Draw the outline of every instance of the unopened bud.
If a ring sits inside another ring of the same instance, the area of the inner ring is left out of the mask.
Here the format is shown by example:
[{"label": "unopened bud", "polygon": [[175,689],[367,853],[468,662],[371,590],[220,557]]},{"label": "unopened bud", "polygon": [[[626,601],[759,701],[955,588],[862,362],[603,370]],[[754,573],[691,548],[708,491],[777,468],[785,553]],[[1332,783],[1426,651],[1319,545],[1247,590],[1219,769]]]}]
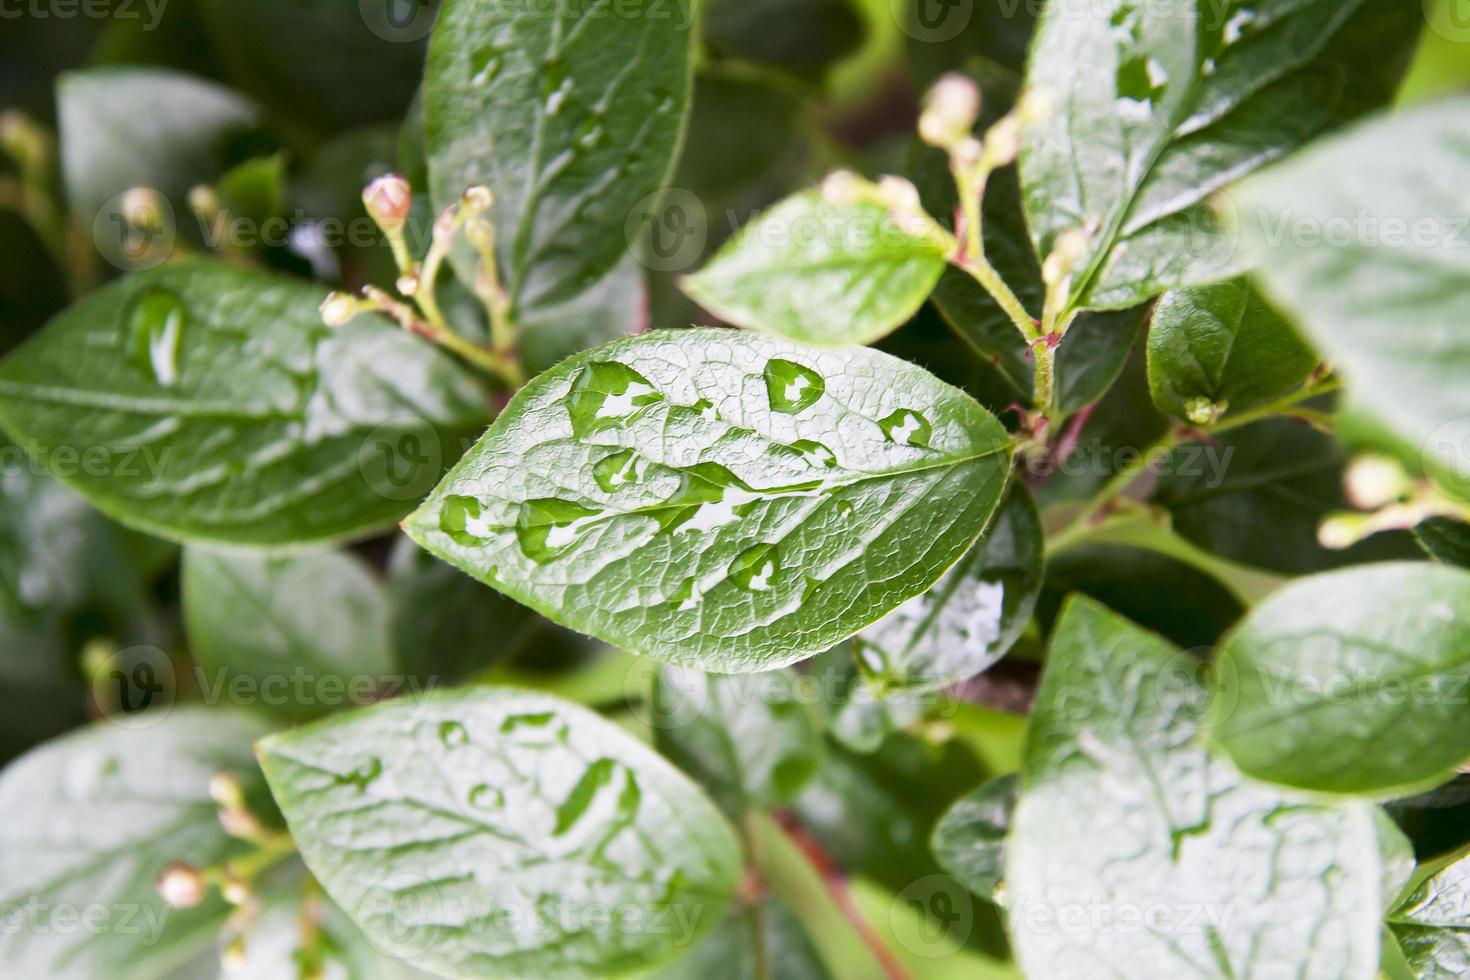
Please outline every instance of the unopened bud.
[{"label": "unopened bud", "polygon": [[408,297],[416,296],[421,284],[419,276],[415,273],[406,273],[397,279],[396,283],[396,287],[401,296]]},{"label": "unopened bud", "polygon": [[206,185],[198,185],[191,189],[188,195],[188,203],[192,211],[207,220],[211,219],[219,213],[220,203],[217,193],[210,187]]},{"label": "unopened bud", "polygon": [[1019,154],[1021,143],[1021,121],[1015,114],[1008,114],[996,123],[987,133],[984,146],[985,152],[995,166],[1005,166],[1014,161]]},{"label": "unopened bud", "polygon": [[38,166],[47,155],[49,142],[47,134],[19,110],[7,110],[0,113],[0,147],[25,168]]},{"label": "unopened bud", "polygon": [[361,309],[360,301],[355,297],[349,294],[341,292],[331,292],[319,308],[320,316],[324,324],[330,327],[335,327],[343,325],[359,313]]},{"label": "unopened bud", "polygon": [[1368,521],[1364,515],[1348,514],[1338,514],[1326,520],[1319,526],[1317,538],[1322,547],[1333,550],[1341,550],[1351,547],[1368,536]]},{"label": "unopened bud", "polygon": [[135,229],[152,229],[162,225],[165,203],[160,193],[150,187],[134,187],[124,193],[119,203],[123,218]]},{"label": "unopened bud", "polygon": [[492,207],[494,200],[493,194],[489,188],[482,185],[475,185],[467,189],[462,196],[462,206],[464,210],[472,214],[481,214],[488,211]]},{"label": "unopened bud", "polygon": [[1086,256],[1090,245],[1089,236],[1080,229],[1070,229],[1057,236],[1052,249],[1043,264],[1042,273],[1044,282],[1050,286],[1055,286],[1064,280]]},{"label": "unopened bud", "polygon": [[[239,810],[247,808],[243,788],[237,778],[229,772],[221,771],[211,776],[209,783],[209,792],[212,799],[222,808]],[[353,300],[349,295],[348,300]]]},{"label": "unopened bud", "polygon": [[947,149],[969,135],[979,117],[981,105],[981,91],[976,83],[964,75],[953,73],[943,77],[934,85],[925,98],[918,129],[921,138],[930,145]]},{"label": "unopened bud", "polygon": [[175,862],[164,869],[156,879],[156,888],[166,905],[177,910],[195,907],[202,903],[207,893],[207,886],[201,872],[192,866],[181,862]]},{"label": "unopened bud", "polygon": [[412,191],[409,182],[397,174],[388,174],[372,181],[363,192],[363,203],[370,216],[385,232],[392,233],[401,229],[407,220],[412,207]]},{"label": "unopened bud", "polygon": [[443,210],[436,220],[432,231],[434,243],[442,248],[449,248],[458,225],[456,210],[453,206]]},{"label": "unopened bud", "polygon": [[825,202],[834,207],[846,207],[856,203],[860,195],[862,180],[857,174],[847,170],[839,170],[828,175],[821,184],[821,193]]},{"label": "unopened bud", "polygon": [[1384,455],[1371,454],[1358,457],[1352,462],[1345,475],[1345,492],[1350,504],[1361,510],[1377,510],[1401,499],[1409,493],[1412,488],[1411,480],[1405,469],[1395,460]]},{"label": "unopened bud", "polygon": [[879,192],[884,202],[891,210],[907,214],[922,213],[923,210],[918,190],[911,181],[901,177],[888,175],[881,178],[878,185]]},{"label": "unopened bud", "polygon": [[249,884],[239,877],[230,876],[221,884],[221,895],[230,904],[238,907],[244,905],[250,900],[252,893]]},{"label": "unopened bud", "polygon": [[229,836],[244,840],[257,840],[264,835],[264,828],[254,814],[247,810],[239,809],[220,809],[217,814],[222,827]]},{"label": "unopened bud", "polygon": [[1226,405],[1217,403],[1208,398],[1202,396],[1189,399],[1185,404],[1184,411],[1186,419],[1194,425],[1205,426],[1212,425],[1217,422],[1226,409]]}]

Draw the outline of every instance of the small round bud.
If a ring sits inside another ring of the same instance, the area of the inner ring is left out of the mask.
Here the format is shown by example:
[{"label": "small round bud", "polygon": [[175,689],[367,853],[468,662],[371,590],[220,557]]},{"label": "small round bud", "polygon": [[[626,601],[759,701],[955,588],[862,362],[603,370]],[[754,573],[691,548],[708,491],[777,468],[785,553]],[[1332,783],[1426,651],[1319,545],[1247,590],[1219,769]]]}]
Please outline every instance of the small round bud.
[{"label": "small round bud", "polygon": [[220,208],[220,200],[214,189],[206,185],[198,185],[190,190],[188,196],[188,204],[192,211],[201,216],[211,217],[217,214]]},{"label": "small round bud", "polygon": [[[234,775],[225,771],[220,771],[211,776],[209,783],[209,792],[211,797],[221,808],[238,810],[245,809],[246,803],[243,788]],[[351,302],[352,297],[345,297]]]},{"label": "small round bud", "polygon": [[927,94],[919,122],[919,134],[924,141],[932,145],[947,149],[968,135],[979,117],[981,105],[981,93],[977,84],[963,74],[951,73],[940,79]]},{"label": "small round bud", "polygon": [[1019,154],[1021,143],[1021,123],[1016,115],[1008,114],[991,127],[985,138],[985,151],[996,166],[1005,166],[1014,161]]},{"label": "small round bud", "polygon": [[908,214],[919,213],[923,211],[919,193],[913,183],[902,177],[887,175],[881,178],[878,185],[879,191],[885,204],[892,210]]},{"label": "small round bud", "polygon": [[360,302],[352,295],[340,292],[332,292],[322,303],[319,310],[323,323],[330,327],[341,326],[356,316],[360,309]]},{"label": "small round bud", "polygon": [[230,904],[238,907],[244,905],[250,900],[252,893],[250,886],[245,880],[230,875],[221,885],[221,895]]},{"label": "small round bud", "polygon": [[120,209],[125,220],[135,229],[150,229],[158,227],[163,220],[165,202],[159,192],[150,187],[134,187],[124,193],[119,203]]},{"label": "small round bud", "polygon": [[1044,262],[1042,271],[1044,283],[1055,286],[1072,273],[1078,264],[1086,257],[1090,244],[1089,236],[1080,229],[1069,229],[1058,236],[1053,245],[1052,250]]},{"label": "small round bud", "polygon": [[181,862],[175,862],[164,869],[156,880],[156,888],[166,905],[177,910],[195,907],[202,903],[207,893],[207,886],[201,872],[192,866]]},{"label": "small round bud", "polygon": [[421,284],[419,276],[414,273],[406,273],[398,278],[396,282],[396,287],[401,296],[408,297],[414,297],[418,292]]},{"label": "small round bud", "polygon": [[412,204],[412,191],[409,182],[397,174],[389,174],[373,180],[363,192],[363,203],[370,216],[386,232],[392,233],[401,229],[409,216]]},{"label": "small round bud", "polygon": [[489,188],[482,185],[474,185],[467,189],[462,196],[462,206],[465,211],[474,214],[481,214],[488,211],[492,207],[494,200],[493,194]]},{"label": "small round bud", "polygon": [[447,248],[452,242],[453,237],[457,229],[458,222],[455,208],[450,207],[443,210],[436,220],[432,231],[434,243],[443,248]]},{"label": "small round bud", "polygon": [[1184,407],[1184,414],[1188,421],[1195,425],[1205,426],[1214,424],[1226,410],[1227,406],[1216,403],[1206,397],[1200,396],[1188,400]]},{"label": "small round bud", "polygon": [[264,834],[264,828],[254,814],[247,810],[222,809],[218,813],[219,822],[227,834],[238,839],[247,840],[257,840]]},{"label": "small round bud", "polygon": [[1333,550],[1343,550],[1359,542],[1364,537],[1365,523],[1361,515],[1348,515],[1344,514],[1329,518],[1319,526],[1317,537],[1319,543],[1325,548]]},{"label": "small round bud", "polygon": [[825,202],[834,207],[846,207],[856,203],[860,195],[862,180],[858,175],[848,170],[839,170],[828,175],[821,184],[821,193]]},{"label": "small round bud", "polygon": [[1352,462],[1345,475],[1345,491],[1348,499],[1354,507],[1364,511],[1378,510],[1406,496],[1412,488],[1409,476],[1396,460],[1382,455],[1370,454],[1359,457]]}]

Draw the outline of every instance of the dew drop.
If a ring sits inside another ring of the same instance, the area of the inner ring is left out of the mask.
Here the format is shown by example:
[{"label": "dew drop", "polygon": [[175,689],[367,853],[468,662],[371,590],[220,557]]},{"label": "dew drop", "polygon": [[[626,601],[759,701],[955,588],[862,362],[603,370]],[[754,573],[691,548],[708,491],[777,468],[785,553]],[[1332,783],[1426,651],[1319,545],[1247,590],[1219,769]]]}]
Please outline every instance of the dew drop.
[{"label": "dew drop", "polygon": [[932,432],[931,424],[923,414],[911,409],[900,409],[877,423],[890,441],[903,445],[928,448]]},{"label": "dew drop", "polygon": [[351,772],[336,776],[336,781],[340,784],[354,786],[362,792],[382,775],[383,765],[381,759],[375,756],[368,759]]},{"label": "dew drop", "polygon": [[759,500],[760,496],[728,469],[716,463],[701,463],[682,471],[682,482],[675,494],[667,500],[660,510],[660,529],[707,533],[731,523],[746,512],[747,506]]},{"label": "dew drop", "polygon": [[499,809],[503,807],[505,802],[504,793],[496,788],[483,783],[475,785],[471,790],[468,797],[469,804],[478,809]]},{"label": "dew drop", "polygon": [[799,440],[788,445],[775,447],[777,451],[800,458],[804,462],[813,467],[834,468],[838,465],[835,452],[824,444],[811,440]]},{"label": "dew drop", "polygon": [[743,589],[752,592],[768,592],[773,586],[775,577],[781,571],[773,545],[761,544],[748,549],[734,559],[729,567],[729,577],[734,584]]},{"label": "dew drop", "polygon": [[451,495],[445,498],[440,513],[440,529],[458,544],[471,547],[481,545],[492,536],[493,530],[482,516],[483,506],[478,499],[460,495]]},{"label": "dew drop", "polygon": [[669,600],[669,604],[674,605],[677,611],[684,612],[697,608],[703,599],[703,592],[696,577],[691,577],[682,583],[679,589]]},{"label": "dew drop", "polygon": [[603,491],[610,494],[642,482],[647,474],[648,460],[633,450],[625,450],[603,458],[593,468],[594,479]]},{"label": "dew drop", "polygon": [[540,498],[523,502],[518,513],[515,533],[523,551],[533,562],[544,563],[555,559],[575,548],[598,521],[605,517],[602,510],[555,498]]},{"label": "dew drop", "polygon": [[1222,45],[1227,46],[1234,44],[1240,41],[1255,22],[1257,16],[1255,11],[1249,8],[1242,8],[1233,14],[1224,27],[1222,37]]},{"label": "dew drop", "polygon": [[455,748],[467,744],[469,740],[468,732],[464,725],[456,721],[446,721],[439,724],[438,732],[441,743],[447,748]]},{"label": "dew drop", "polygon": [[574,382],[568,395],[568,410],[574,433],[580,438],[599,430],[623,427],[644,408],[662,401],[662,397],[647,379],[622,363],[613,361],[593,361],[585,367]]},{"label": "dew drop", "polygon": [[162,290],[152,290],[140,294],[133,302],[127,318],[125,343],[128,356],[141,369],[151,374],[160,385],[171,388],[178,380],[181,343],[186,323],[186,314],[182,300],[174,293]]},{"label": "dew drop", "polygon": [[512,733],[522,728],[543,729],[549,726],[556,720],[557,716],[554,712],[540,712],[536,713],[510,715],[503,720],[500,727],[500,732],[504,734]]},{"label": "dew drop", "polygon": [[772,410],[779,413],[796,415],[814,405],[825,393],[825,383],[821,375],[809,368],[791,361],[782,359],[772,359],[767,363],[764,374],[769,399]]}]

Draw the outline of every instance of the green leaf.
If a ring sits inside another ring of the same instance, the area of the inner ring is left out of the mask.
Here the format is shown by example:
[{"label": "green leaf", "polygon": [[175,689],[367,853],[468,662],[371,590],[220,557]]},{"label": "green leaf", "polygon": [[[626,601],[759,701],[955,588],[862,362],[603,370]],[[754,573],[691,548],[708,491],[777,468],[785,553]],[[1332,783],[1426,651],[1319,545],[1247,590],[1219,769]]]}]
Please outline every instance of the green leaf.
[{"label": "green leaf", "polygon": [[1470,471],[1463,440],[1470,429],[1470,389],[1457,380],[1470,352],[1463,326],[1470,309],[1470,259],[1461,188],[1470,177],[1470,149],[1457,136],[1470,122],[1470,99],[1457,98],[1364,125],[1268,172],[1241,189],[1238,198],[1244,233],[1261,263],[1257,273],[1270,296],[1299,323],[1306,335],[1345,376],[1354,397],[1403,438],[1462,477]]},{"label": "green leaf", "polygon": [[1028,623],[1042,584],[1044,559],[1041,522],[1028,492],[1015,485],[981,540],[939,582],[857,636],[857,656],[880,687],[936,690],[967,679],[989,668],[1010,650]]},{"label": "green leaf", "polygon": [[190,223],[186,194],[196,184],[207,183],[247,155],[262,115],[259,107],[231,90],[181,73],[154,68],[118,67],[67,73],[58,81],[57,94],[62,168],[69,207],[87,228],[110,219],[102,213],[111,198],[137,186],[151,187],[167,197],[181,226]]},{"label": "green leaf", "polygon": [[1219,675],[1220,698],[1212,717],[1216,738],[1245,772],[1270,781],[1319,791],[1376,795],[1398,795],[1445,781],[1470,755],[1470,710],[1465,696],[1470,673],[1465,654],[1470,635],[1470,572],[1427,563],[1380,563],[1311,577],[1289,585],[1255,608],[1228,642]]},{"label": "green leaf", "polygon": [[1204,443],[1190,443],[1176,449],[1165,459],[1153,500],[1171,512],[1174,531],[1201,548],[1240,563],[1284,573],[1303,573],[1324,570],[1367,560],[1418,557],[1418,553],[1402,534],[1381,534],[1345,550],[1326,549],[1318,543],[1318,528],[1330,513],[1350,508],[1342,485],[1347,459],[1343,448],[1332,438],[1297,420],[1272,419],[1230,430]]},{"label": "green leaf", "polygon": [[524,387],[483,437],[404,526],[429,551],[559,622],[616,646],[684,666],[738,672],[782,666],[827,649],[931,586],[974,542],[1000,500],[1008,472],[1009,442],[1002,427],[968,397],[910,364],[869,350],[822,351],[738,331],[704,329],[650,333],[575,356]]},{"label": "green leaf", "polygon": [[307,552],[278,557],[192,548],[185,551],[182,576],[183,612],[200,674],[200,685],[212,702],[225,698],[292,721],[301,721],[377,700],[391,682],[387,629],[387,606],[382,585],[362,562],[346,552]]},{"label": "green leaf", "polygon": [[767,898],[731,913],[720,926],[669,967],[656,973],[652,980],[808,980],[827,980],[829,974],[800,921],[785,905],[773,898]]},{"label": "green leaf", "polygon": [[[618,976],[653,966],[719,923],[738,880],[740,847],[728,823],[702,792],[641,742],[584,708],[547,696],[505,689],[479,688],[384,704],[271,737],[257,746],[267,777],[310,870],[374,943],[416,966],[451,977]],[[610,927],[585,918],[598,910],[615,910]],[[655,914],[668,928],[652,929]]]},{"label": "green leaf", "polygon": [[1460,774],[1450,781],[1425,793],[1386,802],[1383,807],[1411,841],[1416,857],[1421,861],[1447,854],[1470,842],[1470,775]]},{"label": "green leaf", "polygon": [[[690,8],[638,0],[613,8],[601,3],[540,8],[511,0],[444,0],[430,47],[423,95],[431,187],[436,207],[454,203],[470,185],[489,185],[497,199],[491,215],[496,225],[506,286],[516,307],[538,308],[569,299],[599,281],[628,251],[626,219],[640,201],[659,190],[670,175],[682,135],[692,84]],[[462,277],[473,282],[473,263],[463,263]]]},{"label": "green leaf", "polygon": [[1290,326],[1242,279],[1216,285],[1170,291],[1156,306],[1148,336],[1148,370],[1153,400],[1160,411],[1198,425],[1210,424],[1229,412],[1239,412],[1275,401],[1305,381],[1319,361],[1314,352],[1302,344]]},{"label": "green leaf", "polygon": [[818,191],[796,194],[758,216],[718,252],[703,269],[682,281],[682,288],[696,302],[729,323],[810,343],[826,345],[864,344],[880,339],[914,315],[933,289],[945,267],[946,247],[902,229],[883,205],[865,200],[843,205],[828,204]]},{"label": "green leaf", "polygon": [[991,899],[1005,875],[1005,845],[1019,793],[1020,783],[1018,774],[1008,774],[987,783],[954,803],[935,827],[930,845],[940,865],[979,897]]},{"label": "green leaf", "polygon": [[746,675],[717,675],[665,666],[656,675],[652,707],[656,744],[662,754],[699,781],[726,812],[737,818],[750,810],[768,810],[789,803],[816,772],[822,749],[822,740],[813,706],[803,701],[791,672],[775,671]]},{"label": "green leaf", "polygon": [[[209,948],[232,908],[214,893],[195,909],[167,909],[155,890],[155,877],[175,860],[203,868],[244,852],[248,846],[224,834],[207,787],[212,775],[226,770],[238,778],[252,797],[264,791],[249,743],[266,732],[264,723],[246,714],[178,707],[165,717],[133,716],[127,728],[102,721],[35,749],[0,772],[0,811],[7,815],[0,833],[0,901],[8,909],[33,909],[35,927],[0,930],[0,956],[11,975],[69,980],[152,980]],[[75,928],[62,928],[62,915],[74,915]]]},{"label": "green leaf", "polygon": [[1054,109],[1028,132],[1020,162],[1028,219],[1038,254],[1048,254],[1058,234],[1073,228],[1089,229],[1093,248],[1074,278],[1072,307],[1124,309],[1172,287],[1219,280],[1242,269],[1232,237],[1206,203],[1208,196],[1331,128],[1388,102],[1423,26],[1421,7],[1415,0],[1288,0],[1251,4],[1188,0],[1164,5],[1131,1],[1056,0],[1043,11],[1028,66],[1027,85],[1051,92]]},{"label": "green leaf", "polygon": [[1470,524],[1448,517],[1431,517],[1419,523],[1414,529],[1415,538],[1423,550],[1435,560],[1441,563],[1461,568],[1470,568]]},{"label": "green leaf", "polygon": [[1422,980],[1449,980],[1463,976],[1470,967],[1470,858],[1462,858],[1428,878],[1397,908],[1388,915],[1388,924],[1416,977]]},{"label": "green leaf", "polygon": [[1198,679],[1200,662],[1088,600],[1070,602],[1055,633],[1029,730],[1021,788],[1006,852],[1006,902],[1019,965],[1030,976],[1103,976],[1125,963],[1129,978],[1217,977],[1244,980],[1280,974],[1327,980],[1372,980],[1379,961],[1383,871],[1373,807],[1353,801],[1334,806],[1249,781],[1198,742],[1207,693]]},{"label": "green leaf", "polygon": [[[276,545],[346,538],[375,530],[401,517],[483,424],[489,410],[475,378],[430,345],[378,317],[361,317],[338,329],[324,327],[317,310],[322,290],[287,279],[208,262],[180,262],[126,278],[75,304],[0,364],[0,425],[96,507],[124,522],[170,538],[254,545]],[[61,466],[62,451],[79,453],[87,465]]]}]

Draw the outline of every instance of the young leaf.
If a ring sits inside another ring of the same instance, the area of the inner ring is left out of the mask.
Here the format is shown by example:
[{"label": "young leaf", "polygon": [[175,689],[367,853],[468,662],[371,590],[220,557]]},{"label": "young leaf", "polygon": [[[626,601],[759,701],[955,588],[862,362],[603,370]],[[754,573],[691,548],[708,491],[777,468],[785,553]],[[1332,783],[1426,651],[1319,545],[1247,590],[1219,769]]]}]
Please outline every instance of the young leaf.
[{"label": "young leaf", "polygon": [[[102,721],[33,750],[0,773],[0,811],[7,815],[0,827],[0,904],[12,909],[39,909],[50,927],[0,929],[0,957],[11,976],[87,980],[103,976],[125,980],[153,980],[209,948],[232,908],[215,894],[193,909],[167,909],[154,887],[157,874],[174,861],[204,868],[245,852],[247,846],[225,834],[208,790],[211,775],[228,770],[253,797],[264,790],[249,745],[268,730],[262,721],[241,713],[178,707],[150,727],[122,728]],[[76,929],[65,929],[59,916],[75,914]]]},{"label": "young leaf", "polygon": [[1415,976],[1421,980],[1449,980],[1464,976],[1470,963],[1470,858],[1462,858],[1428,878],[1401,904],[1388,915],[1388,924]]},{"label": "young leaf", "polygon": [[1210,194],[1332,128],[1388,101],[1423,26],[1421,6],[1413,0],[1329,0],[1245,5],[1194,0],[1163,4],[1119,0],[1055,0],[1042,13],[1028,67],[1027,86],[1052,93],[1052,110],[1029,131],[1020,162],[1027,216],[1038,254],[1047,255],[1059,233],[1081,227],[1093,237],[1091,253],[1073,280],[1072,308],[1131,307],[1171,287],[1221,279],[1242,267],[1230,236],[1205,202]]},{"label": "young leaf", "polygon": [[732,817],[741,817],[748,810],[766,810],[789,803],[815,773],[821,755],[822,741],[813,706],[802,702],[789,671],[773,671],[748,675],[717,675],[665,666],[656,675],[653,699],[653,725],[659,751],[695,778]]},{"label": "young leaf", "polygon": [[933,587],[857,635],[857,655],[880,687],[936,690],[982,673],[1005,655],[1022,633],[1030,617],[1042,584],[1044,556],[1040,519],[1028,493],[1018,485],[1012,488],[981,541]]},{"label": "young leaf", "polygon": [[[311,871],[374,943],[414,965],[451,977],[619,976],[654,966],[719,923],[738,881],[740,845],[725,819],[701,791],[641,742],[586,709],[548,696],[505,689],[480,688],[411,700],[396,700],[266,739],[257,746],[268,780]],[[653,929],[654,916],[680,928]]]},{"label": "young leaf", "polygon": [[[379,528],[402,516],[483,424],[489,410],[475,378],[435,348],[377,317],[361,317],[336,330],[323,325],[317,308],[324,294],[308,284],[219,264],[195,261],[175,263],[111,284],[76,304],[0,364],[0,426],[98,508],[124,522],[169,538],[267,546],[341,539]],[[61,465],[63,453],[88,465]]]},{"label": "young leaf", "polygon": [[[690,7],[637,0],[613,8],[601,3],[540,7],[509,0],[444,0],[430,46],[423,97],[431,190],[436,207],[455,203],[469,185],[488,185],[495,194],[494,218],[507,288],[516,307],[542,307],[571,298],[599,281],[628,250],[625,222],[637,203],[664,185],[674,164],[687,113],[692,73]],[[473,264],[465,263],[465,280],[473,282]]]},{"label": "young leaf", "polygon": [[720,926],[669,967],[655,974],[652,980],[789,980],[828,980],[829,974],[799,919],[781,902],[773,898],[766,899],[729,914]]},{"label": "young leaf", "polygon": [[1211,719],[1216,739],[1246,773],[1275,782],[1318,791],[1386,796],[1443,782],[1470,756],[1470,710],[1465,695],[1470,676],[1465,654],[1470,636],[1470,572],[1428,563],[1380,563],[1307,578],[1284,588],[1254,609],[1228,643],[1219,673],[1219,699]]},{"label": "young leaf", "polygon": [[1006,902],[1019,965],[1029,976],[1089,976],[1111,973],[1122,963],[1133,980],[1175,980],[1179,977],[1260,978],[1279,972],[1323,980],[1372,980],[1379,960],[1382,864],[1372,806],[1362,803],[1324,804],[1250,781],[1198,742],[1207,693],[1198,680],[1200,662],[1086,599],[1076,598],[1065,609],[1053,640],[1030,726],[1020,794],[1005,855]]},{"label": "young leaf", "polygon": [[1470,471],[1463,445],[1470,426],[1470,388],[1459,382],[1459,371],[1470,355],[1470,340],[1462,329],[1470,312],[1470,251],[1462,190],[1470,176],[1470,150],[1457,135],[1470,125],[1470,99],[1460,97],[1367,124],[1269,172],[1242,188],[1237,198],[1246,240],[1262,260],[1258,274],[1270,296],[1294,317],[1309,338],[1346,377],[1355,397],[1401,436],[1462,476]]},{"label": "young leaf", "polygon": [[361,561],[344,552],[306,552],[279,557],[191,548],[185,550],[182,575],[183,611],[194,655],[201,671],[201,687],[291,721],[307,720],[377,699],[391,669],[387,631],[387,608],[383,587]]},{"label": "young leaf", "polygon": [[1216,285],[1170,291],[1156,306],[1148,336],[1148,371],[1153,400],[1161,412],[1198,425],[1212,424],[1228,412],[1238,412],[1263,405],[1281,397],[1305,381],[1319,360],[1298,338],[1290,326],[1242,279]]},{"label": "young leaf", "polygon": [[793,196],[755,218],[702,269],[682,282],[682,289],[699,304],[729,323],[814,344],[829,345],[864,344],[882,338],[913,315],[932,291],[945,267],[946,246],[903,229],[883,205],[868,201],[832,205],[817,191]]},{"label": "young leaf", "polygon": [[259,124],[262,111],[249,100],[221,86],[174,71],[140,67],[109,67],[69,73],[58,81],[58,119],[65,189],[71,210],[89,228],[111,198],[135,187],[151,187],[168,199],[178,220],[187,215],[187,193],[194,185],[212,180],[232,163],[231,150],[239,151]]},{"label": "young leaf", "polygon": [[930,845],[940,865],[979,897],[991,899],[1005,875],[1005,842],[1010,829],[1020,787],[1019,775],[1011,774],[992,780],[954,803],[935,827]]},{"label": "young leaf", "polygon": [[1431,557],[1441,563],[1461,568],[1470,568],[1470,523],[1447,517],[1431,517],[1419,523],[1414,529],[1415,538],[1423,550]]},{"label": "young leaf", "polygon": [[823,651],[930,587],[974,542],[1000,500],[1008,473],[1010,443],[1001,425],[973,401],[915,366],[870,350],[824,351],[739,331],[702,329],[650,333],[575,356],[528,384],[419,510],[405,522],[405,530],[426,549],[559,622],[627,650],[685,666],[734,672],[774,668]]}]

